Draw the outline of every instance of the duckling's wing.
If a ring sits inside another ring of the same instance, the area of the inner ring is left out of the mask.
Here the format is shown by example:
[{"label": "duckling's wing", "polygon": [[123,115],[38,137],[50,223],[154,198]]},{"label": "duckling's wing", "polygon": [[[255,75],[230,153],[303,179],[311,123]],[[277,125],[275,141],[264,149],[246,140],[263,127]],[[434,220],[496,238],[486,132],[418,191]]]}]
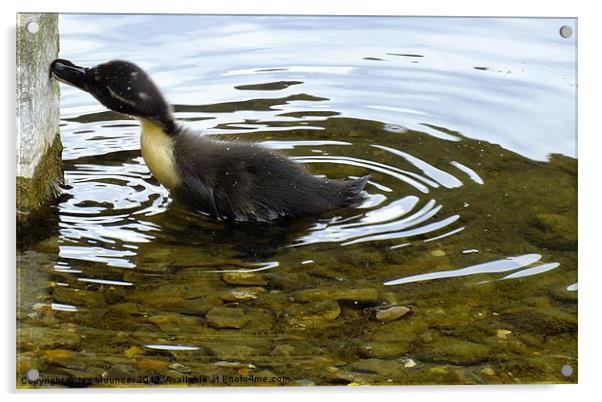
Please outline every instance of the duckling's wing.
[{"label": "duckling's wing", "polygon": [[176,191],[178,199],[188,205],[195,208],[211,214],[221,219],[217,206],[215,196],[213,189],[202,181],[196,176],[188,174],[183,174],[182,177],[183,181]]}]

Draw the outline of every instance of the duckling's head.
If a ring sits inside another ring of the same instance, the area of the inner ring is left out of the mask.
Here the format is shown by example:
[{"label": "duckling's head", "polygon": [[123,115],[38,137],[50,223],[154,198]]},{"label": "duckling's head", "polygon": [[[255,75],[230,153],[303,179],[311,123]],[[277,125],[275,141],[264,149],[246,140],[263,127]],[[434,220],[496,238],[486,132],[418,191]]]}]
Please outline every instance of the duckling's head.
[{"label": "duckling's head", "polygon": [[170,108],[160,91],[148,75],[138,66],[130,62],[119,60],[113,60],[90,68],[80,67],[65,59],[56,59],[50,64],[50,75],[59,81],[90,93],[101,103],[108,108],[115,111],[151,121],[160,126],[169,134],[175,132],[176,126]]}]

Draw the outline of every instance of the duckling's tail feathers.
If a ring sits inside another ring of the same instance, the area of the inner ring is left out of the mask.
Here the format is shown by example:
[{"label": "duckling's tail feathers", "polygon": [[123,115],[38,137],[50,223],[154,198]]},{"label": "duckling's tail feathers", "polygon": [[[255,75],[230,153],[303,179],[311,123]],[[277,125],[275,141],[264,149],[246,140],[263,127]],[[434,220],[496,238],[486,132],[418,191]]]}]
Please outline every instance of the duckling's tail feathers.
[{"label": "duckling's tail feathers", "polygon": [[342,200],[343,206],[350,206],[361,202],[364,198],[361,193],[364,189],[367,183],[371,176],[368,174],[361,177],[353,179],[348,178],[343,181],[343,189],[341,190]]}]

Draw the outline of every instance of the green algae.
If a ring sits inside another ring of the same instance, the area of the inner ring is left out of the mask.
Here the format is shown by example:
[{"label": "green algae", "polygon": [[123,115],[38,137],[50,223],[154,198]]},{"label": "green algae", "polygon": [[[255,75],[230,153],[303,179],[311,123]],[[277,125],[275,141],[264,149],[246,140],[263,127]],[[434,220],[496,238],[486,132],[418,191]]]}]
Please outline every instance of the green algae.
[{"label": "green algae", "polygon": [[49,235],[48,231],[31,230],[46,226],[50,212],[45,207],[55,201],[60,193],[60,186],[63,182],[63,170],[61,157],[62,147],[60,136],[56,135],[53,143],[48,146],[46,152],[39,162],[33,177],[29,178],[18,176],[16,178],[17,236],[18,244],[23,243],[22,248],[27,244]]}]

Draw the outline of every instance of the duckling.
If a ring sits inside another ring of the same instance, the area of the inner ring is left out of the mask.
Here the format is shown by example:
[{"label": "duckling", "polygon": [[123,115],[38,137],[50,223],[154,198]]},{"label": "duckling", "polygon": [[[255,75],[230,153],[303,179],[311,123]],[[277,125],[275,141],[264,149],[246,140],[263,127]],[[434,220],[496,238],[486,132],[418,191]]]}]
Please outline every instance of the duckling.
[{"label": "duckling", "polygon": [[56,59],[50,65],[50,75],[60,82],[73,86],[89,93],[105,106],[114,111],[136,117],[141,123],[141,154],[152,175],[178,199],[191,208],[224,221],[272,221],[279,218],[316,214],[325,211],[355,206],[364,198],[363,190],[370,176],[366,175],[356,179],[333,180],[312,175],[299,164],[278,153],[254,143],[235,141],[218,141],[204,136],[177,123],[165,98],[146,72],[130,61],[112,60],[90,68],[80,67],[65,59]]}]

